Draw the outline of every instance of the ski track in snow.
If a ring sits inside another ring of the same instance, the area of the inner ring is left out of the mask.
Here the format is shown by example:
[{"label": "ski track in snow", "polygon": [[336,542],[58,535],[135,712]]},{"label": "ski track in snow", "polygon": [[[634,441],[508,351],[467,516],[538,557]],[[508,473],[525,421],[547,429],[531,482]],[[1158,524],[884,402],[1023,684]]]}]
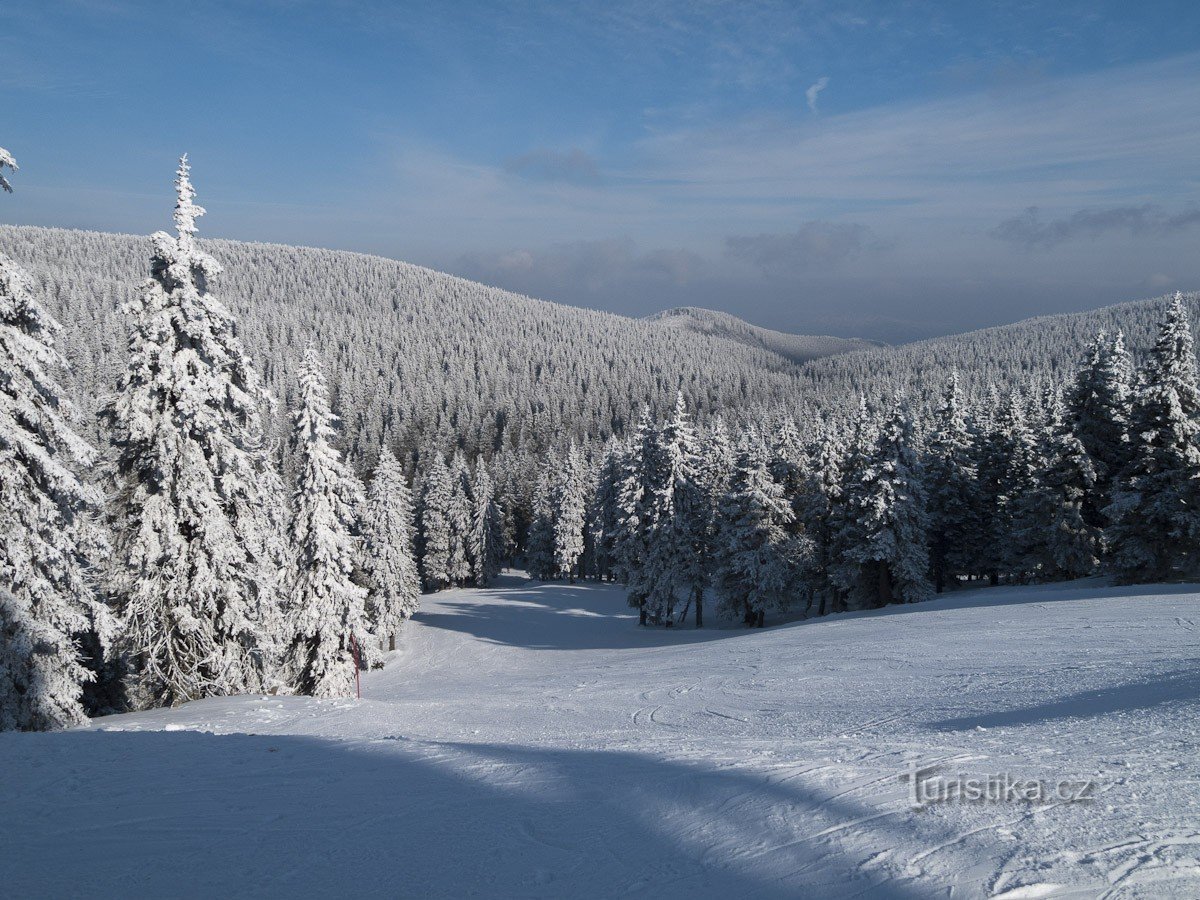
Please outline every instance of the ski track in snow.
[{"label": "ski track in snow", "polygon": [[[430,896],[1119,898],[1200,896],[1200,655],[1194,627],[1200,599],[1194,586],[1112,588],[1098,582],[962,592],[927,604],[785,624],[774,628],[640,629],[617,587],[532,583],[511,573],[493,589],[428,595],[383,670],[363,675],[363,701],[244,696],[98,720],[65,734],[0,734],[0,832],[6,852],[1,896]],[[1024,779],[1095,778],[1092,803],[953,803],[912,809],[905,774],[913,761],[941,776],[1007,774]]]}]

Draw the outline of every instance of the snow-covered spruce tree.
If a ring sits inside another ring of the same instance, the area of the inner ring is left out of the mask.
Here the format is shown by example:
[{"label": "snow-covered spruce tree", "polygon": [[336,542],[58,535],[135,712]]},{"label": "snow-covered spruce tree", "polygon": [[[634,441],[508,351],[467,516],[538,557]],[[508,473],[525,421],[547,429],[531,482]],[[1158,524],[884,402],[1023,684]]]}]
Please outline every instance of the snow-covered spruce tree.
[{"label": "snow-covered spruce tree", "polygon": [[816,605],[816,615],[825,615],[833,610],[841,592],[831,576],[838,552],[838,510],[842,497],[842,481],[843,461],[840,448],[842,436],[830,426],[820,442],[801,491],[793,503],[797,516],[810,543],[805,562],[803,582],[809,597],[809,607]]},{"label": "snow-covered spruce tree", "polygon": [[1200,577],[1200,401],[1192,334],[1181,294],[1175,294],[1152,353],[1143,370],[1131,413],[1130,461],[1126,466],[1108,513],[1113,521],[1106,534],[1111,547],[1111,564],[1119,580],[1125,583],[1164,581]]},{"label": "snow-covered spruce tree", "polygon": [[855,524],[853,541],[843,539],[840,559],[835,567],[835,574],[847,595],[850,608],[867,608],[896,602],[909,603],[928,599],[932,592],[928,577],[928,520],[926,502],[917,455],[914,449],[911,422],[902,401],[897,398],[889,415],[880,429],[874,448],[856,480],[846,487],[846,516]]},{"label": "snow-covered spruce tree", "polygon": [[503,523],[499,506],[495,498],[495,490],[492,479],[482,458],[477,461],[472,493],[474,504],[472,526],[472,558],[473,562],[472,581],[478,587],[486,587],[500,574],[503,555]]},{"label": "snow-covered spruce tree", "polygon": [[573,441],[567,453],[554,490],[554,548],[555,570],[558,577],[565,577],[573,584],[577,574],[584,547],[584,532],[586,501],[582,456]]},{"label": "snow-covered spruce tree", "polygon": [[935,412],[932,430],[926,442],[924,465],[928,489],[930,557],[935,589],[939,593],[959,575],[968,573],[978,551],[976,545],[982,526],[979,516],[979,504],[971,436],[961,401],[957,371],[952,371],[942,403]]},{"label": "snow-covered spruce tree", "polygon": [[648,408],[643,410],[638,428],[625,453],[618,493],[619,516],[614,544],[618,579],[625,585],[630,606],[639,609],[639,623],[645,625],[648,621],[646,602],[652,589],[653,574],[648,565],[654,533],[657,529],[655,492],[664,483],[662,457],[657,430]]},{"label": "snow-covered spruce tree", "polygon": [[1084,499],[1084,515],[1092,527],[1102,527],[1107,524],[1103,511],[1111,501],[1115,482],[1129,461],[1130,440],[1129,425],[1131,396],[1133,388],[1132,366],[1124,346],[1124,336],[1119,330],[1110,341],[1102,330],[1090,347],[1086,359],[1066,397],[1066,420],[1092,461],[1096,472],[1097,485]]},{"label": "snow-covered spruce tree", "polygon": [[128,365],[116,398],[104,409],[116,449],[118,482],[113,512],[117,541],[111,585],[122,606],[125,629],[121,644],[130,668],[130,700],[137,706],[176,704],[198,698],[261,690],[267,673],[261,638],[261,609],[274,603],[279,561],[271,558],[271,511],[279,505],[267,494],[273,482],[263,476],[271,464],[263,443],[259,409],[268,399],[238,338],[235,319],[208,290],[221,268],[195,245],[196,218],[205,212],[195,204],[186,156],[177,170],[176,236],[160,232],[152,236],[151,275],[138,297],[123,307],[132,320]]},{"label": "snow-covered spruce tree", "polygon": [[652,588],[646,604],[648,615],[671,625],[677,600],[682,597],[696,608],[698,625],[702,626],[704,594],[708,579],[709,542],[708,537],[709,514],[708,501],[702,480],[702,462],[697,437],[688,415],[684,396],[680,390],[672,417],[661,430],[658,443],[662,459],[662,481],[654,496],[656,526],[651,536],[648,565]]},{"label": "snow-covered spruce tree", "polygon": [[389,650],[395,650],[395,635],[402,623],[416,612],[419,600],[419,577],[413,549],[413,516],[411,494],[401,466],[389,448],[385,445],[380,452],[378,462],[369,488],[363,516],[364,566],[369,592],[366,603],[366,613],[371,629],[381,643],[386,641]]},{"label": "snow-covered spruce tree", "polygon": [[471,476],[465,455],[461,449],[455,452],[450,464],[451,488],[451,502],[449,510],[449,519],[451,539],[447,570],[451,585],[463,585],[471,580],[474,562],[471,552],[471,537],[473,529],[474,500],[472,496]]},{"label": "snow-covered spruce tree", "polygon": [[545,455],[538,472],[532,505],[532,515],[526,540],[526,566],[530,577],[539,580],[551,580],[558,572],[555,555],[555,510],[554,483],[559,471],[558,455],[549,450]]},{"label": "snow-covered spruce tree", "polygon": [[728,619],[740,617],[745,624],[763,627],[767,610],[787,608],[802,550],[795,536],[788,532],[794,513],[781,485],[771,476],[763,449],[745,440],[737,453],[735,468],[719,514],[720,523],[714,547],[713,585],[718,599],[717,614]]},{"label": "snow-covered spruce tree", "polygon": [[[0,254],[0,730],[45,730],[72,726],[87,721],[82,702],[83,683],[94,677],[84,664],[79,640],[88,632],[108,638],[108,612],[95,600],[89,564],[105,548],[94,518],[100,499],[98,491],[80,481],[73,467],[91,463],[96,453],[70,427],[71,408],[53,374],[67,365],[52,344],[60,325],[35,299],[29,279],[10,259]],[[17,167],[11,156],[0,147],[0,187],[11,191],[2,169]],[[102,641],[88,640],[103,652]]]},{"label": "snow-covered spruce tree", "polygon": [[614,545],[619,514],[618,499],[623,447],[617,439],[611,437],[604,450],[589,504],[587,526],[592,550],[589,575],[599,580],[608,581],[614,577],[615,555]]},{"label": "snow-covered spruce tree", "polygon": [[451,586],[451,560],[454,542],[453,525],[453,488],[451,474],[441,453],[435,453],[426,473],[421,493],[419,516],[421,553],[420,568],[425,590],[435,592]]},{"label": "snow-covered spruce tree", "polygon": [[[699,563],[705,589],[711,586],[719,530],[721,505],[728,493],[735,466],[735,457],[724,421],[718,416],[709,429],[705,440],[699,449],[700,454],[698,475],[703,504],[703,529],[702,534],[703,556]],[[703,628],[704,596],[702,593],[695,601],[695,627]]]},{"label": "snow-covered spruce tree", "polygon": [[293,445],[297,468],[292,537],[297,557],[290,605],[295,633],[288,648],[286,664],[290,682],[298,693],[319,697],[351,696],[358,663],[372,659],[374,647],[367,630],[364,604],[368,592],[352,581],[359,552],[356,534],[357,512],[362,504],[361,486],[332,443],[337,418],[331,411],[318,353],[309,347],[299,379],[299,404],[294,416]]},{"label": "snow-covered spruce tree", "polygon": [[837,493],[831,497],[828,525],[830,536],[829,562],[827,570],[829,582],[834,590],[833,611],[858,609],[863,600],[861,591],[854,597],[850,597],[851,585],[856,583],[860,575],[860,566],[849,554],[855,548],[864,544],[867,538],[866,525],[858,499],[862,486],[872,475],[872,463],[878,428],[873,414],[864,396],[860,395],[858,409],[846,432],[844,451],[840,453],[840,473]]},{"label": "snow-covered spruce tree", "polygon": [[1098,567],[1103,543],[1101,530],[1088,522],[1085,512],[1086,499],[1097,489],[1097,476],[1093,461],[1074,430],[1056,413],[1048,422],[1044,464],[1035,490],[1030,493],[1027,503],[1028,514],[1021,517],[1024,532],[1020,536],[1020,543],[1033,565],[1027,567],[1043,578],[1078,578],[1093,574]]}]

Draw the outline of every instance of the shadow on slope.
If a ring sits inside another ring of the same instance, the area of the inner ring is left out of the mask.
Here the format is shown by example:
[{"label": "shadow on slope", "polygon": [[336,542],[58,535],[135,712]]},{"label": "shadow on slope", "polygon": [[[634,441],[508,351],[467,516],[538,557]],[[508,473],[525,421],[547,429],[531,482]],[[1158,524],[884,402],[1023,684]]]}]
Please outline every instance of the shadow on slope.
[{"label": "shadow on slope", "polygon": [[1112,597],[1158,596],[1196,593],[1200,586],[1183,584],[1112,587],[1099,578],[1031,586],[976,587],[958,590],[921,603],[893,605],[876,609],[803,618],[797,616],[769,617],[767,629],[755,629],[717,619],[712,601],[706,602],[706,628],[697,630],[688,622],[672,628],[638,626],[636,612],[627,605],[623,588],[617,584],[546,582],[533,581],[522,575],[507,573],[485,591],[461,590],[455,600],[444,595],[413,618],[426,626],[468,634],[488,642],[531,649],[566,650],[611,649],[674,646],[771,633],[794,627],[819,627],[824,623],[843,623],[866,618],[879,619],[882,628],[891,617],[924,612],[941,612],[1033,604],[1037,605]]},{"label": "shadow on slope", "polygon": [[[913,898],[928,896],[928,881],[920,891],[862,863],[877,851],[914,838],[912,829],[945,827],[906,815],[903,786],[879,789],[878,808],[756,771],[690,764],[623,752],[543,749],[503,745],[420,743],[399,737],[354,744],[306,737],[186,732],[91,732],[0,736],[0,830],[5,836],[5,892],[11,896],[223,896],[616,896],[863,896]],[[854,825],[850,852],[829,835]]]},{"label": "shadow on slope", "polygon": [[1193,666],[1175,672],[1163,673],[1156,678],[1075,693],[1060,699],[1030,706],[950,719],[931,723],[931,727],[949,730],[1031,725],[1073,718],[1091,718],[1105,715],[1135,712],[1172,704],[1187,704],[1200,700],[1200,667]]},{"label": "shadow on slope", "polygon": [[[565,650],[622,649],[680,645],[745,635],[746,628],[710,627],[698,630],[687,624],[670,628],[638,626],[636,612],[628,606],[623,589],[616,585],[588,583],[539,582],[508,573],[485,591],[461,591],[453,598],[438,599],[413,617],[424,626],[469,634],[488,642],[534,649]],[[715,627],[711,604],[705,610]]]}]

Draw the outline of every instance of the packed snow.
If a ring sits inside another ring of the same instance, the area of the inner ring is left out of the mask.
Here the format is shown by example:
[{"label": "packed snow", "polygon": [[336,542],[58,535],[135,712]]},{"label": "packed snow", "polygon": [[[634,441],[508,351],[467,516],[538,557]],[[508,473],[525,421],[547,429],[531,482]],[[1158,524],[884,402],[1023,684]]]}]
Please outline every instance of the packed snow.
[{"label": "packed snow", "polygon": [[[61,733],[0,733],[0,832],[5,835],[5,896],[432,896],[1193,897],[1200,896],[1199,597],[1196,586],[1107,587],[1100,581],[963,591],[928,603],[793,622],[775,628],[641,629],[618,587],[537,583],[510,572],[489,589],[447,591],[423,598],[422,611],[404,625],[385,669],[363,674],[363,700],[248,695],[94,720],[90,727]],[[928,777],[1008,775],[1024,781],[1092,781],[1093,800],[1076,802],[944,802],[913,808],[907,772],[912,765],[940,768]]]}]

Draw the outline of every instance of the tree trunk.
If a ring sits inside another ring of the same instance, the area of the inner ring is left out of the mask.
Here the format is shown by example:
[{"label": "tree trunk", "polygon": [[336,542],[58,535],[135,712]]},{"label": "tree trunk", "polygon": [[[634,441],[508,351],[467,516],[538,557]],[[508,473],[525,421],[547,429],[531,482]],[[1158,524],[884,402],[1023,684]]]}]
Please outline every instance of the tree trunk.
[{"label": "tree trunk", "polygon": [[695,627],[698,629],[703,627],[703,588],[697,587],[695,593]]},{"label": "tree trunk", "polygon": [[879,564],[878,569],[878,598],[879,606],[882,607],[891,603],[893,599],[889,567],[885,564]]},{"label": "tree trunk", "polygon": [[396,647],[395,640],[395,634],[394,632],[389,635],[389,651],[395,651]]},{"label": "tree trunk", "polygon": [[992,571],[989,575],[989,581],[992,586],[997,586],[999,579],[999,575],[997,571]]},{"label": "tree trunk", "polygon": [[935,590],[937,594],[941,594],[944,592],[945,580],[944,572],[942,567],[938,566],[935,570]]},{"label": "tree trunk", "polygon": [[757,614],[757,618],[756,627],[760,628],[764,628],[765,618],[765,610],[760,610]]}]

